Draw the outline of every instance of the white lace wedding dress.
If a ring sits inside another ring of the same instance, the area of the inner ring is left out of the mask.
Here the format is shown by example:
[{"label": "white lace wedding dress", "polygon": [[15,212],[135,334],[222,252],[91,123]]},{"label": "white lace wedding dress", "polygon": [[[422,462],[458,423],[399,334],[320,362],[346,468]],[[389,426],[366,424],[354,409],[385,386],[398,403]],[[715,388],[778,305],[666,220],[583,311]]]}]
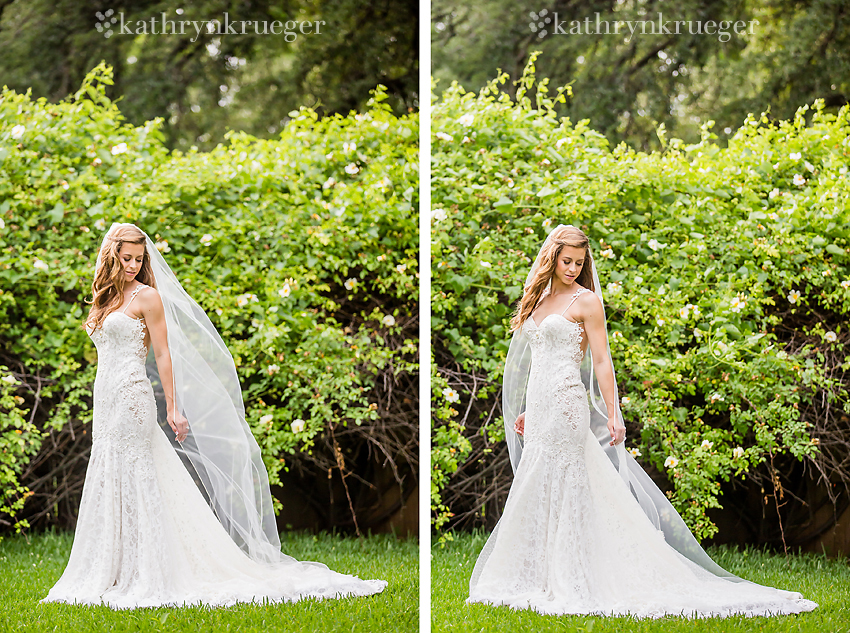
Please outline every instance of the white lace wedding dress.
[{"label": "white lace wedding dress", "polygon": [[546,614],[589,614],[658,617],[669,614],[682,614],[693,617],[724,616],[734,613],[762,615],[810,611],[818,606],[797,593],[717,577],[684,557],[666,543],[663,534],[652,525],[590,430],[588,398],[579,371],[582,358],[583,326],[558,313],[545,317],[538,326],[531,317],[522,324],[533,351],[527,391],[523,452],[502,516],[479,557],[470,582],[469,602],[481,602],[533,610]]},{"label": "white lace wedding dress", "polygon": [[274,566],[257,563],[244,554],[220,524],[157,422],[153,389],[145,371],[145,323],[118,311],[110,313],[92,337],[98,351],[98,365],[94,389],[93,442],[70,559],[62,576],[43,601],[107,605],[115,609],[200,604],[219,606],[252,601],[295,601],[307,597],[329,598],[371,595],[382,591],[387,583],[337,573],[318,563],[294,562]]}]

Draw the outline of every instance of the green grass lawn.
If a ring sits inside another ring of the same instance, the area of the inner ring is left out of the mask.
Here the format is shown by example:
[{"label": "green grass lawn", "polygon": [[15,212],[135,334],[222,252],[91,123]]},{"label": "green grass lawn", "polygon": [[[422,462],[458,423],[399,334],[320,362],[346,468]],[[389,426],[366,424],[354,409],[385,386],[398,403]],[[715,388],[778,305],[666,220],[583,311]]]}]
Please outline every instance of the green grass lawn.
[{"label": "green grass lawn", "polygon": [[651,620],[578,616],[543,616],[531,611],[514,611],[506,607],[495,607],[479,604],[467,605],[468,583],[476,558],[484,543],[486,534],[458,534],[443,547],[435,543],[432,552],[432,631],[507,631],[514,633],[529,631],[567,631],[603,633],[641,632],[646,633],[697,631],[708,633],[745,632],[776,632],[847,633],[850,629],[850,567],[844,559],[828,559],[820,555],[792,555],[786,560],[785,556],[750,549],[741,551],[725,547],[711,548],[707,551],[722,567],[741,577],[758,583],[799,592],[820,605],[815,611],[803,614],[766,618],[746,618],[741,616],[695,620],[673,617]]},{"label": "green grass lawn", "polygon": [[70,553],[72,534],[48,533],[29,537],[29,543],[23,537],[9,537],[0,542],[0,631],[58,631],[74,633],[92,631],[191,631],[196,633],[294,631],[418,631],[418,542],[412,539],[399,540],[391,536],[370,536],[361,540],[330,535],[283,534],[282,551],[299,559],[323,562],[336,571],[354,574],[365,579],[384,579],[389,583],[384,592],[375,596],[322,601],[311,599],[292,604],[242,604],[227,608],[151,608],[116,612],[106,607],[77,606],[39,603],[62,573]]}]

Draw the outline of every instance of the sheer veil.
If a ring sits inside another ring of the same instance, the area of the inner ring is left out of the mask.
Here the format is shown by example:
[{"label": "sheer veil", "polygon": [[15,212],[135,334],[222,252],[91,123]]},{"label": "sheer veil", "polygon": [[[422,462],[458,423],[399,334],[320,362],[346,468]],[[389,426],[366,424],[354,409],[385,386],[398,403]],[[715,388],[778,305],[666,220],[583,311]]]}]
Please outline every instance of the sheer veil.
[{"label": "sheer veil", "polygon": [[[599,441],[612,464],[639,503],[643,511],[655,527],[663,532],[666,542],[692,562],[715,575],[734,581],[746,582],[721,568],[707,555],[668,500],[632,456],[625,449],[625,443],[609,446],[611,438],[607,428],[608,419],[607,411],[594,370],[594,361],[589,346],[580,365],[582,380],[588,395],[591,431]],[[514,332],[507,357],[503,379],[502,402],[506,437],[512,468],[516,472],[522,453],[523,439],[514,431],[514,424],[517,418],[525,409],[525,397],[532,360],[528,336],[522,326]],[[591,255],[589,263],[591,267],[595,293],[604,307],[604,300],[595,262]],[[525,281],[527,286],[540,264],[542,246]],[[613,364],[608,344],[606,323],[606,338],[607,360]],[[618,415],[622,416],[617,402]],[[550,240],[548,236],[543,246]]]},{"label": "sheer veil", "polygon": [[[232,356],[217,331],[201,307],[187,294],[151,239],[146,234],[146,251],[149,256],[156,287],[164,307],[169,352],[171,356],[176,407],[188,420],[189,432],[185,441],[178,443],[165,421],[165,406],[161,382],[151,348],[146,363],[148,375],[157,395],[160,424],[221,523],[233,539],[248,556],[258,562],[268,564],[324,565],[316,563],[301,563],[281,553],[267,471],[261,457],[259,447],[246,422],[240,385]],[[120,225],[116,223],[107,231],[101,250],[111,232]]]}]

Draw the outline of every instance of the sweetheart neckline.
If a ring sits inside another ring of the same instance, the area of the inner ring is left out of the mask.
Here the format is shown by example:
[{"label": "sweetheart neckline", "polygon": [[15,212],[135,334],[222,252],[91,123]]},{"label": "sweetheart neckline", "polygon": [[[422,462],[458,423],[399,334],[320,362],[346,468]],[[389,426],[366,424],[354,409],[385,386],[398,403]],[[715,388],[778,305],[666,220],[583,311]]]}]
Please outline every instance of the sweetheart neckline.
[{"label": "sweetheart neckline", "polygon": [[121,311],[115,310],[117,311],[112,312],[103,319],[108,318],[114,314],[120,314],[124,316],[129,319],[139,323],[143,323],[145,319],[141,318],[135,318]]},{"label": "sweetheart neckline", "polygon": [[529,316],[529,321],[531,321],[535,328],[539,329],[543,324],[546,320],[553,316],[559,316],[565,321],[572,324],[576,325],[583,326],[583,322],[576,322],[569,319],[562,314],[558,313],[551,313],[542,319],[539,325],[535,322],[532,316]]}]

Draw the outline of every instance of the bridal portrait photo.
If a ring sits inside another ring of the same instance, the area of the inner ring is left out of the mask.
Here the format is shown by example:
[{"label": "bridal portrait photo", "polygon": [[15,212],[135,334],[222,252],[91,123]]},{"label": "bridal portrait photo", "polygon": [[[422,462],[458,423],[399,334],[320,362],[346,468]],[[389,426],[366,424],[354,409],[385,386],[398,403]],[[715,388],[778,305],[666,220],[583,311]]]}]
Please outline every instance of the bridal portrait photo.
[{"label": "bridal portrait photo", "polygon": [[[822,7],[756,2],[725,6],[698,3],[520,4],[497,1],[470,5],[434,0],[431,7],[432,56],[431,163],[432,526],[431,623],[433,631],[787,631],[845,631],[850,620],[850,472],[846,466],[850,423],[847,314],[850,309],[850,179],[850,87],[846,80],[846,20]],[[735,33],[734,22],[757,24],[753,33]]]},{"label": "bridal portrait photo", "polygon": [[[419,485],[419,419],[418,366],[419,231],[417,6],[393,1],[379,10],[350,3],[242,3],[225,14],[217,3],[135,5],[97,10],[87,3],[38,4],[13,2],[0,5],[0,85],[0,492],[0,630],[122,630],[142,622],[166,630],[276,630],[276,622],[290,630],[419,630]],[[154,20],[158,31],[127,34],[119,25]],[[203,22],[202,32],[177,33],[174,23]],[[323,21],[321,34],[297,26]],[[222,26],[242,20],[238,34]]]}]

